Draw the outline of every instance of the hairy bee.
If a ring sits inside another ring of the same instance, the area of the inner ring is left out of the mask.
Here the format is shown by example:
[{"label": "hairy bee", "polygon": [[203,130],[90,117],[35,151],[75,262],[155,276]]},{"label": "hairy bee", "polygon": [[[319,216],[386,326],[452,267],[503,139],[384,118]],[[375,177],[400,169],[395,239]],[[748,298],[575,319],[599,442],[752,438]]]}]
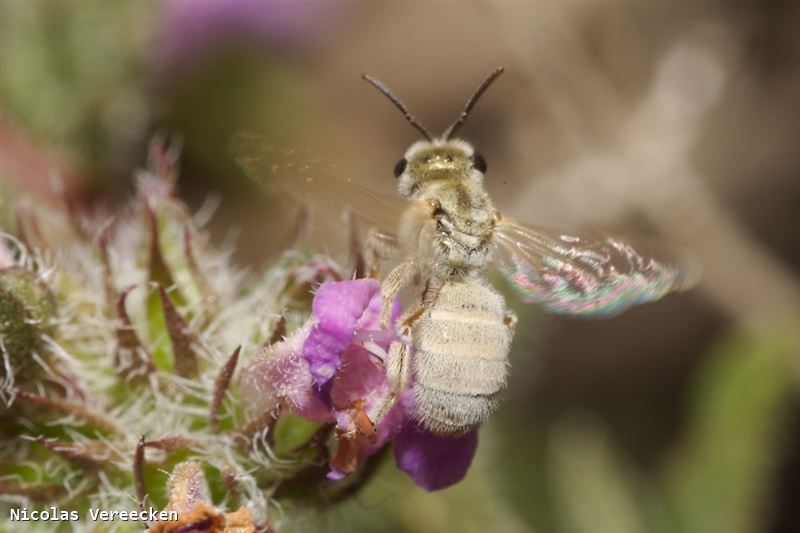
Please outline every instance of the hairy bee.
[{"label": "hairy bee", "polygon": [[[393,393],[373,419],[381,419],[399,394],[411,387],[415,401],[415,418],[429,431],[444,435],[459,435],[480,425],[495,409],[507,379],[508,355],[517,319],[502,297],[488,282],[488,271],[496,264],[525,302],[537,303],[550,312],[571,315],[613,315],[637,303],[655,300],[671,291],[688,289],[698,280],[698,268],[683,258],[663,259],[661,255],[609,234],[596,232],[568,233],[525,225],[498,213],[484,187],[487,162],[469,143],[454,137],[481,95],[503,71],[502,67],[495,69],[473,93],[458,119],[440,136],[434,138],[381,82],[365,74],[363,78],[384,94],[425,138],[413,144],[394,168],[399,195],[406,200],[394,233],[372,228],[365,242],[365,257],[373,275],[377,275],[380,260],[402,258],[382,282],[382,328],[388,328],[392,303],[402,290],[412,284],[420,288],[416,303],[401,316],[398,327],[402,340],[393,342],[384,360]],[[373,212],[393,209],[384,198],[350,182],[320,175],[312,186],[324,187],[355,208],[369,204]],[[255,160],[242,161],[251,170]]]}]

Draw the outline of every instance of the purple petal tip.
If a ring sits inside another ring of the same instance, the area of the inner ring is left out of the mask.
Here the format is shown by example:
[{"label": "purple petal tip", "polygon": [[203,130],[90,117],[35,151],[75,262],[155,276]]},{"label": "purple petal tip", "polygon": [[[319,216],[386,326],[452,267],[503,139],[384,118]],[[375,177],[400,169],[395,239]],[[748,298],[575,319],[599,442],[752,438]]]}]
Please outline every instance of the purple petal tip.
[{"label": "purple petal tip", "polygon": [[477,430],[455,437],[438,436],[424,430],[414,423],[408,423],[395,440],[394,454],[397,466],[409,475],[417,485],[429,491],[439,490],[459,482],[464,478],[474,456],[478,444]]}]

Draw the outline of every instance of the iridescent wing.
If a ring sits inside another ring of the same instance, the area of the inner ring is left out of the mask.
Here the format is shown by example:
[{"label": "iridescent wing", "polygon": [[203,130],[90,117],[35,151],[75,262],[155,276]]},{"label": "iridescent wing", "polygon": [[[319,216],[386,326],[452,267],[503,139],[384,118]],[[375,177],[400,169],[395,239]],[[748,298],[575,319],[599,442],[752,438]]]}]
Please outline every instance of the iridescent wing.
[{"label": "iridescent wing", "polygon": [[570,234],[549,229],[527,226],[513,220],[502,218],[496,226],[495,239],[500,252],[501,270],[525,302],[541,304],[547,311],[567,315],[615,315],[634,305],[658,299],[670,292],[685,290],[696,284],[700,277],[699,262],[688,253],[659,249],[650,245],[637,243],[609,234],[591,231]]},{"label": "iridescent wing", "polygon": [[405,204],[402,198],[377,192],[351,179],[337,175],[332,164],[306,153],[281,147],[268,141],[263,135],[251,132],[239,132],[231,140],[231,150],[238,164],[248,176],[272,194],[286,194],[302,205],[307,205],[341,213],[347,210],[363,223],[365,228],[374,226],[383,230],[395,231]]}]

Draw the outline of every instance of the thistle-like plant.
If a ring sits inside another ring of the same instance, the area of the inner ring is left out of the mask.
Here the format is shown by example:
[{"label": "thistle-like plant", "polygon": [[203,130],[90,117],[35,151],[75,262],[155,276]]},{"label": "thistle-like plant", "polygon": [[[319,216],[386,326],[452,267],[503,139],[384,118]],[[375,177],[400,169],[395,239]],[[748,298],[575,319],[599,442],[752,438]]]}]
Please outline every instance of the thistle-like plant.
[{"label": "thistle-like plant", "polygon": [[[302,507],[289,502],[333,504],[355,493],[372,472],[390,441],[394,440],[397,463],[421,486],[434,490],[463,478],[475,449],[475,434],[459,439],[442,439],[422,433],[408,419],[408,401],[401,402],[375,427],[368,413],[390,393],[378,353],[393,338],[393,332],[376,332],[379,286],[376,280],[340,281],[350,275],[331,258],[289,249],[264,271],[249,271],[231,266],[232,246],[214,248],[203,228],[209,209],[193,214],[174,196],[178,151],[156,140],[151,147],[148,169],[137,176],[138,193],[132,203],[113,217],[86,219],[67,200],[64,214],[19,207],[15,235],[3,232],[0,253],[0,496],[4,520],[13,507],[77,510],[83,522],[62,523],[63,529],[94,529],[88,509],[131,511],[154,508],[179,512],[179,520],[147,523],[152,531],[264,531],[277,529]],[[108,527],[140,529],[141,523],[116,521]]]}]

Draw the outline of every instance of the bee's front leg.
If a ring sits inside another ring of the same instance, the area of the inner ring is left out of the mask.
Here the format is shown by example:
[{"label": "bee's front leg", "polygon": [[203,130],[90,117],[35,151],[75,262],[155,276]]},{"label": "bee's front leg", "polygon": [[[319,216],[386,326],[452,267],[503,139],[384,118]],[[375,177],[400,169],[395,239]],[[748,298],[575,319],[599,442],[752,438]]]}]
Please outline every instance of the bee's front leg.
[{"label": "bee's front leg", "polygon": [[390,323],[392,306],[394,301],[401,289],[419,277],[421,273],[417,262],[414,257],[409,257],[402,262],[393,269],[386,278],[381,285],[382,303],[380,329],[387,329]]}]

